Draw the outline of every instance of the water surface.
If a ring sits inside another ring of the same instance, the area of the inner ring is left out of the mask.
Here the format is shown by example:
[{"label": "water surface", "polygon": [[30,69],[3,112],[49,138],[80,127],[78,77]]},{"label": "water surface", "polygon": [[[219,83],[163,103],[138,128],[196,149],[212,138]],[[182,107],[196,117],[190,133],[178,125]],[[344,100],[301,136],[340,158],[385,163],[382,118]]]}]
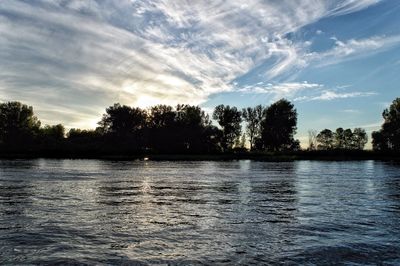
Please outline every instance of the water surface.
[{"label": "water surface", "polygon": [[400,264],[400,166],[376,161],[342,162],[297,161],[280,163],[245,161],[221,162],[120,162],[93,160],[0,160],[0,264],[54,264],[58,263],[119,264],[125,263],[140,264],[273,264],[277,263],[296,264],[302,263],[315,264],[343,263],[350,264]]}]

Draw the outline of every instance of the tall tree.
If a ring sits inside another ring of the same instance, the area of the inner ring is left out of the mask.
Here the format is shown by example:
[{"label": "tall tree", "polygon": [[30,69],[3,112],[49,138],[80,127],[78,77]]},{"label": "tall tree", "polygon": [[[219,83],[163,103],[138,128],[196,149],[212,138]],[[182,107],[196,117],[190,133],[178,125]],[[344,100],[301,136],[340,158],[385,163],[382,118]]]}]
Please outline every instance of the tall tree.
[{"label": "tall tree", "polygon": [[178,128],[177,126],[176,119],[177,114],[176,113],[172,106],[162,105],[157,105],[151,107],[149,111],[148,123],[149,127],[149,147],[154,150],[158,152],[177,152],[178,142],[178,137],[176,133]]},{"label": "tall tree", "polygon": [[297,112],[295,108],[294,110],[294,105],[285,99],[281,99],[270,106],[265,110],[264,118],[261,123],[261,136],[263,145],[266,150],[275,151],[290,150],[298,147],[298,143],[294,139],[294,135],[297,129]]},{"label": "tall tree", "polygon": [[328,150],[333,148],[334,146],[334,134],[331,130],[327,129],[324,129],[318,134],[316,138],[318,143],[317,148],[320,150]]},{"label": "tall tree", "polygon": [[365,146],[368,141],[368,136],[365,130],[361,128],[356,128],[353,130],[352,143],[352,147],[355,149],[359,150],[363,150]]},{"label": "tall tree", "polygon": [[110,150],[124,152],[138,152],[146,147],[145,133],[146,125],[147,112],[139,108],[133,108],[125,105],[121,105],[117,103],[106,109],[106,112],[99,123],[101,130],[98,130],[104,133],[105,147]]},{"label": "tall tree", "polygon": [[40,122],[34,114],[32,106],[28,106],[19,102],[9,102],[5,103],[0,103],[0,142],[12,145],[17,146],[32,142],[34,137],[38,134],[40,126]]},{"label": "tall tree", "polygon": [[145,126],[146,118],[147,115],[145,111],[139,108],[132,108],[125,105],[121,106],[118,102],[112,106],[108,107],[99,124],[103,129],[105,133],[109,133],[121,137],[125,137],[130,135],[136,132],[141,129]]},{"label": "tall tree", "polygon": [[344,147],[344,129],[342,127],[338,127],[340,128],[337,128],[334,134],[334,148],[339,149],[343,149]]},{"label": "tall tree", "polygon": [[385,150],[400,151],[400,98],[396,98],[392,103],[389,108],[384,110],[382,114],[384,121],[382,125],[380,130],[372,133],[373,139],[373,148],[376,150]]},{"label": "tall tree", "polygon": [[149,121],[149,126],[152,128],[163,128],[170,127],[174,126],[176,113],[173,109],[173,107],[165,105],[155,105],[157,106],[153,106],[150,108]]},{"label": "tall tree", "polygon": [[242,120],[240,111],[238,111],[236,107],[232,107],[223,105],[217,105],[213,113],[213,119],[215,119],[222,128],[222,149],[227,150],[232,149],[234,143],[236,139],[240,137],[241,131],[241,124]]},{"label": "tall tree", "polygon": [[176,121],[178,128],[177,132],[174,133],[179,135],[178,136],[179,145],[183,150],[195,152],[196,151],[200,151],[203,149],[202,142],[205,141],[204,137],[205,129],[212,124],[210,120],[209,121],[209,117],[199,106],[183,105],[178,105],[176,108]]},{"label": "tall tree", "polygon": [[41,127],[40,134],[45,138],[50,138],[56,140],[62,140],[65,136],[65,129],[63,125],[62,124],[59,124],[55,125],[51,125],[53,126],[47,125],[42,128]]},{"label": "tall tree", "polygon": [[353,133],[351,129],[345,129],[343,132],[343,149],[347,149],[347,150],[355,148],[353,146]]},{"label": "tall tree", "polygon": [[263,109],[261,105],[256,105],[258,106],[244,108],[242,111],[242,116],[243,118],[246,122],[246,133],[249,138],[250,148],[250,150],[252,150],[255,144],[255,142],[256,138],[260,138],[261,128],[261,122],[263,118]]}]

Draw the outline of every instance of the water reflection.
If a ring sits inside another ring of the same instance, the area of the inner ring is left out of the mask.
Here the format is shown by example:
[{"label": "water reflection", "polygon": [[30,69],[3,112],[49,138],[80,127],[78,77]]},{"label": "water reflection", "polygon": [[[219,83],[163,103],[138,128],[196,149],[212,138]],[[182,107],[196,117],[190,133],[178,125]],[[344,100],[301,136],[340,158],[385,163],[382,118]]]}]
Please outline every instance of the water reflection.
[{"label": "water reflection", "polygon": [[359,162],[315,162],[310,161],[275,163],[247,161],[227,162],[120,162],[89,160],[36,160],[0,161],[0,264],[78,263],[99,264],[146,263],[199,264],[263,264],[290,263],[294,264],[313,263],[317,264],[338,263],[399,263],[400,221],[400,166],[373,161]]}]

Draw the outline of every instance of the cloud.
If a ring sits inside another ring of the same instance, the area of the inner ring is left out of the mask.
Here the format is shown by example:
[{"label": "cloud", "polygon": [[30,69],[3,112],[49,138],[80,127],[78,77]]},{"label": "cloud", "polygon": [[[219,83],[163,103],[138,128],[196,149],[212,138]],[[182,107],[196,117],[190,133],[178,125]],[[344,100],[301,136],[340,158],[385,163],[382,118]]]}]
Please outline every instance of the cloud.
[{"label": "cloud", "polygon": [[360,110],[352,109],[346,109],[342,110],[342,112],[350,114],[361,114],[361,111]]},{"label": "cloud", "polygon": [[[307,0],[266,1],[251,0],[244,3],[236,1],[184,1],[151,0],[133,1],[127,0],[113,1],[47,0],[29,1],[2,0],[0,4],[0,99],[19,100],[35,106],[41,120],[51,123],[63,122],[68,126],[82,126],[91,127],[106,107],[114,102],[144,106],[156,103],[175,104],[179,102],[197,104],[204,102],[212,94],[235,89],[234,80],[262,66],[267,66],[264,70],[265,79],[271,80],[291,70],[304,67],[313,62],[335,56],[343,58],[357,54],[361,51],[377,50],[399,41],[395,37],[382,37],[371,39],[336,42],[336,47],[322,55],[307,53],[309,43],[295,42],[286,36],[323,18],[351,13],[376,4],[378,0],[343,0],[334,2]],[[311,85],[286,84],[261,88],[266,91],[276,90],[276,94],[289,94],[306,88]]]},{"label": "cloud", "polygon": [[318,101],[316,100],[323,101],[328,101],[340,99],[354,98],[357,97],[366,97],[375,95],[378,93],[372,92],[339,92],[332,90],[324,90],[319,95],[315,96],[302,96],[294,99],[294,101]]},{"label": "cloud", "polygon": [[372,5],[374,5],[382,1],[380,0],[371,0],[361,1],[355,0],[351,0],[349,1],[340,1],[336,2],[336,6],[332,9],[330,13],[335,16],[341,15],[345,15],[351,13],[364,9]]},{"label": "cloud", "polygon": [[322,84],[309,83],[305,82],[298,83],[298,82],[283,83],[271,84],[265,84],[261,82],[253,86],[249,86],[242,88],[238,89],[238,91],[243,93],[260,94],[265,94],[272,95],[272,101],[282,98],[287,97],[285,98],[290,98],[297,94],[306,90],[313,90],[323,88]]},{"label": "cloud", "polygon": [[305,56],[307,64],[315,63],[315,66],[319,67],[324,66],[330,65],[349,60],[357,58],[369,56],[373,54],[387,50],[395,46],[400,44],[400,35],[386,37],[388,36],[376,36],[368,38],[362,39],[352,39],[345,41],[341,41],[334,37],[330,39],[335,41],[334,47],[324,52],[320,53],[310,53]]},{"label": "cloud", "polygon": [[[332,89],[326,88],[325,85],[316,83],[309,83],[305,81],[303,82],[271,83],[260,82],[255,85],[250,85],[242,88],[238,88],[237,91],[247,94],[263,94],[271,96],[271,101],[275,101],[281,98],[293,99],[293,101],[328,101],[341,99],[372,96],[378,94],[375,92],[346,92],[342,90],[349,89],[350,85],[337,86]],[[354,113],[359,112],[356,110],[348,109],[343,112]]]}]

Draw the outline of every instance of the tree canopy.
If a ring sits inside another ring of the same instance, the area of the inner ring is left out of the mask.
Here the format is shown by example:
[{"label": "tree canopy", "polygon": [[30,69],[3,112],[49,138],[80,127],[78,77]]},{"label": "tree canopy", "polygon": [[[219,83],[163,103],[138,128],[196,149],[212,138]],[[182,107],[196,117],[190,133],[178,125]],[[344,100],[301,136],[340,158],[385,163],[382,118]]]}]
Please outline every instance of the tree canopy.
[{"label": "tree canopy", "polygon": [[384,110],[382,114],[384,121],[382,125],[380,130],[372,133],[373,141],[372,140],[374,150],[379,150],[386,151],[384,150],[396,151],[400,151],[400,98],[396,98],[392,103],[389,108]]},{"label": "tree canopy", "polygon": [[[300,150],[299,141],[294,139],[297,128],[297,112],[292,103],[285,99],[281,99],[267,107],[258,106],[245,108],[240,111],[235,106],[223,105],[216,106],[212,116],[214,120],[220,127],[215,126],[207,113],[198,106],[180,104],[175,107],[164,105],[158,105],[145,109],[127,106],[117,103],[107,108],[98,124],[98,128],[90,130],[73,128],[67,132],[62,124],[43,126],[33,112],[33,108],[18,102],[12,102],[0,103],[0,148],[19,150],[54,150],[61,149],[73,151],[109,152],[118,153],[141,153],[145,152],[162,153],[203,153],[226,152],[240,152],[246,150],[245,142],[250,143],[250,150],[279,152]],[[368,135],[363,128],[345,129],[340,127],[333,131],[325,129],[320,132],[313,130],[309,131],[309,150],[363,150],[368,140]],[[384,120],[381,130],[373,133],[373,146],[375,150],[400,150],[400,97],[382,113]],[[242,125],[246,130],[242,135]]]},{"label": "tree canopy", "polygon": [[26,143],[31,142],[34,137],[39,133],[40,122],[33,112],[33,108],[19,102],[8,102],[0,104],[0,141],[7,144],[14,145],[20,145],[22,146]]},{"label": "tree canopy", "polygon": [[292,103],[285,99],[282,99],[270,105],[264,112],[264,117],[261,123],[261,139],[264,149],[271,151],[277,151],[292,150],[299,149],[299,142],[293,139],[297,129],[297,112]]},{"label": "tree canopy", "polygon": [[341,128],[337,128],[335,132],[333,132],[329,129],[325,129],[318,133],[316,138],[317,144],[317,148],[320,150],[330,150],[334,149],[339,150],[363,150],[368,140],[368,137],[364,129],[356,128],[352,131],[351,129],[345,129]]},{"label": "tree canopy", "polygon": [[256,105],[258,106],[244,108],[242,111],[242,115],[244,120],[247,123],[246,128],[246,133],[249,138],[250,148],[250,150],[253,150],[257,138],[260,138],[261,130],[261,124],[263,117],[264,110],[262,106],[260,105]]},{"label": "tree canopy", "polygon": [[236,107],[231,107],[228,105],[219,105],[215,107],[213,115],[213,119],[215,119],[222,128],[222,149],[227,150],[232,149],[236,139],[240,138],[241,130],[241,124],[242,120],[240,111],[238,111]]}]

